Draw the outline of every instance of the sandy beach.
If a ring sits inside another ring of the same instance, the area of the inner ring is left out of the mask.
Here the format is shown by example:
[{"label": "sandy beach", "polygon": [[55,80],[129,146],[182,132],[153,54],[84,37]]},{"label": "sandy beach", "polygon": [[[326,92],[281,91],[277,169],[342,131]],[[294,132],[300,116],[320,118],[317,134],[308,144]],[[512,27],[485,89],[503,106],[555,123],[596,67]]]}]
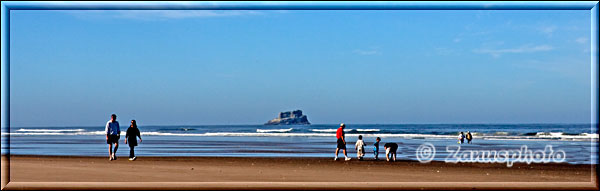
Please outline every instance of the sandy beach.
[{"label": "sandy beach", "polygon": [[[107,157],[10,156],[10,181],[6,188],[13,189],[29,189],[53,187],[64,188],[96,187],[109,188],[127,188],[145,186],[149,188],[231,188],[345,188],[349,189],[358,188],[446,188],[451,185],[466,188],[488,188],[501,187],[527,188],[531,186],[551,188],[560,188],[597,189],[596,165],[544,164],[516,164],[509,169],[506,164],[462,163],[455,164],[440,162],[422,164],[416,161],[399,161],[395,162],[377,161],[359,161],[355,159],[348,161],[334,161],[329,158],[292,158],[210,157],[141,157],[134,161],[128,161],[126,157],[122,157],[115,161],[109,161]],[[180,184],[167,183],[156,184],[156,182],[189,182]],[[4,156],[3,165],[7,162]],[[113,182],[108,184],[103,182]]]}]

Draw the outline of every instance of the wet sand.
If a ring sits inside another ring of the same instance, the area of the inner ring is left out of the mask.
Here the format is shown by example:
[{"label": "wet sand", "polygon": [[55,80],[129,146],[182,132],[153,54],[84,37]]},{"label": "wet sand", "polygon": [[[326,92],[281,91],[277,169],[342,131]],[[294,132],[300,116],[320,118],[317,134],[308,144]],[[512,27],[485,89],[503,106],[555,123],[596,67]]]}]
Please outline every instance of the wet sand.
[{"label": "wet sand", "polygon": [[107,157],[11,156],[9,164],[3,156],[3,165],[10,164],[10,181],[6,188],[15,189],[66,188],[70,189],[89,188],[106,189],[115,188],[124,189],[139,188],[162,189],[298,189],[392,189],[396,188],[417,189],[446,189],[453,187],[460,189],[479,189],[509,187],[523,189],[531,188],[560,189],[572,188],[579,189],[597,189],[596,165],[578,165],[550,163],[529,165],[518,163],[509,168],[503,163],[448,163],[442,162],[420,163],[416,161],[402,161],[392,162],[367,160],[335,161],[331,158],[275,158],[225,157],[140,157],[135,161],[128,161],[126,157],[121,157],[114,161],[109,161]]}]

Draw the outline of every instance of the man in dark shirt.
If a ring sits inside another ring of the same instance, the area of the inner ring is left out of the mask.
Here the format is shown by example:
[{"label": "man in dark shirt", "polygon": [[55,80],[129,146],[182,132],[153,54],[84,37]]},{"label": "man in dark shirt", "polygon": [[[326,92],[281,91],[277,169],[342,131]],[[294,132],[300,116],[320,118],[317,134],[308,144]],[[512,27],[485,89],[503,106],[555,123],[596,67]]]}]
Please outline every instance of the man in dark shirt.
[{"label": "man in dark shirt", "polygon": [[[392,157],[394,162],[395,160],[396,162],[396,153],[398,148],[398,144],[394,143],[386,143],[384,146],[384,147],[386,151],[386,160],[389,161],[390,161],[390,157]],[[391,155],[393,156],[390,156]]]}]

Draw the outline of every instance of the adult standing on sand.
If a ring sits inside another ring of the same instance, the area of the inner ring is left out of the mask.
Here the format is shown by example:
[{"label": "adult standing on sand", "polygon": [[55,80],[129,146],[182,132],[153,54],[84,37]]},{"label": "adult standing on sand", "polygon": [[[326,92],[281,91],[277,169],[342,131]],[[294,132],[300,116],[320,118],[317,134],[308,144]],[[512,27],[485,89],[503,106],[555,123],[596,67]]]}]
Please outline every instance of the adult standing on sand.
[{"label": "adult standing on sand", "polygon": [[[138,136],[141,144],[142,140],[139,129],[138,130],[136,120],[132,120],[131,123],[130,127],[127,129],[125,139],[125,144],[128,144],[130,148],[129,160],[131,161],[136,160],[137,157],[135,156],[134,149],[138,144],[137,141]],[[128,142],[129,140],[129,144]]]},{"label": "adult standing on sand", "polygon": [[[116,154],[118,147],[118,141],[120,137],[120,127],[118,121],[116,121],[117,115],[116,117],[116,113],[111,115],[111,120],[108,121],[105,128],[106,138],[107,144],[109,144],[109,160],[116,160]],[[115,144],[114,148],[113,152],[112,147],[113,142]]]},{"label": "adult standing on sand", "polygon": [[334,160],[337,161],[340,148],[341,149],[343,149],[343,153],[346,161],[349,161],[350,159],[347,155],[346,146],[345,135],[344,131],[345,125],[346,124],[342,123],[336,132],[337,143],[337,147],[335,152],[335,156]]}]

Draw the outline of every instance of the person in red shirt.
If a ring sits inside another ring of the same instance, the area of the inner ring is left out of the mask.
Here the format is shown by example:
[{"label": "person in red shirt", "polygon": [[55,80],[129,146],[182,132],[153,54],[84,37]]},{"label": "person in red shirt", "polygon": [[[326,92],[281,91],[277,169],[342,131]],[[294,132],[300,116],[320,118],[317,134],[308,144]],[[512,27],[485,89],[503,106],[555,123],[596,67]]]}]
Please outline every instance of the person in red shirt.
[{"label": "person in red shirt", "polygon": [[351,159],[347,156],[346,147],[345,135],[344,131],[345,125],[346,124],[342,123],[336,132],[337,143],[337,147],[335,152],[335,156],[334,160],[337,161],[340,148],[341,149],[343,149],[343,153],[346,161],[350,160]]}]

